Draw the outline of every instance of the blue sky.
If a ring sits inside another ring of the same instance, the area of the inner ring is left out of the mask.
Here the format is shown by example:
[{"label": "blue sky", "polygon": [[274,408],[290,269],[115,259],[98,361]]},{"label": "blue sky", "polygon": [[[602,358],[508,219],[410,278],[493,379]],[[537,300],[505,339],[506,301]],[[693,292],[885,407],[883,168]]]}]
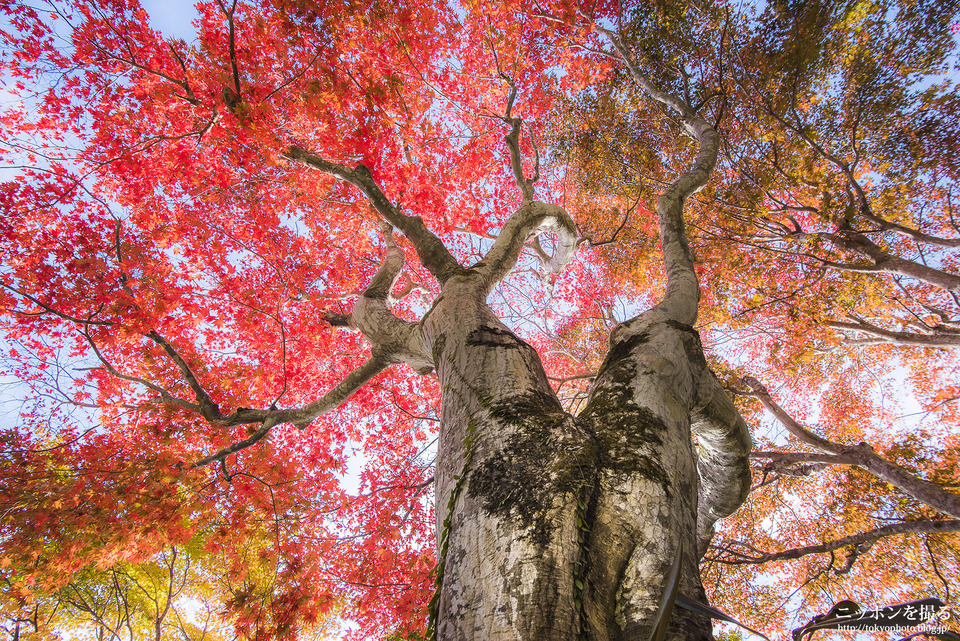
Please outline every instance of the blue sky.
[{"label": "blue sky", "polygon": [[189,43],[195,39],[196,29],[192,23],[199,16],[194,6],[194,0],[141,0],[141,4],[150,17],[150,23],[152,27],[162,32],[165,36],[181,38]]}]

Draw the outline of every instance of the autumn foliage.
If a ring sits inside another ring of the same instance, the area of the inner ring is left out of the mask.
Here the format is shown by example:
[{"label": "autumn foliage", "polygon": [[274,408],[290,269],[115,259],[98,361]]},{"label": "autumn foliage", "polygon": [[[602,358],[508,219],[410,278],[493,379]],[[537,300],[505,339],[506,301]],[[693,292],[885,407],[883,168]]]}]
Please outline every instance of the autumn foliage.
[{"label": "autumn foliage", "polygon": [[[127,628],[134,638],[322,638],[421,638],[434,585],[433,459],[439,414],[437,379],[399,364],[378,373],[340,405],[305,421],[263,427],[265,411],[303,407],[324,396],[373,355],[362,336],[338,324],[369,284],[394,239],[407,258],[392,311],[406,321],[421,318],[440,289],[403,235],[385,233],[374,207],[355,186],[296,159],[301,148],[351,168],[363,165],[394,204],[420,219],[464,265],[479,259],[521,199],[505,142],[505,115],[523,120],[518,139],[525,176],[538,174],[537,197],[566,206],[579,227],[578,252],[562,274],[543,279],[537,271],[538,240],[489,299],[500,318],[537,349],[560,398],[575,412],[600,364],[611,326],[652,302],[663,288],[653,202],[665,179],[690,160],[691,146],[675,122],[633,89],[597,25],[616,26],[661,84],[685,95],[721,133],[724,148],[712,183],[689,203],[688,228],[703,288],[699,329],[713,364],[755,430],[755,487],[745,507],[725,523],[704,561],[704,583],[714,604],[755,627],[779,634],[845,597],[873,604],[955,593],[960,564],[957,520],[845,460],[821,461],[770,417],[744,376],[763,382],[768,397],[823,438],[850,448],[861,443],[945,492],[957,492],[960,410],[956,350],[960,343],[960,228],[956,219],[958,99],[948,72],[956,65],[956,4],[773,3],[758,17],[719,6],[593,4],[506,2],[199,2],[195,41],[164,37],[134,0],[4,2],[2,7],[4,106],[0,120],[4,172],[0,186],[0,290],[5,416],[0,426],[0,614],[8,634]],[[898,523],[947,523],[780,559],[765,554],[824,544]]]}]

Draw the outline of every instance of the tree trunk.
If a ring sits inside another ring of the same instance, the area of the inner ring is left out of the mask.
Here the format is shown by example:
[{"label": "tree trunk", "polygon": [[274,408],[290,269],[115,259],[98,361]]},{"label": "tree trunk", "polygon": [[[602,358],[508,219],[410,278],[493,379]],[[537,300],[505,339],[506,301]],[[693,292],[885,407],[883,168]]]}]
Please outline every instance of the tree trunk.
[{"label": "tree trunk", "polygon": [[[698,571],[698,472],[690,435],[691,423],[710,407],[716,381],[705,365],[698,336],[691,327],[670,320],[658,307],[618,327],[586,408],[578,418],[564,412],[549,385],[536,351],[503,326],[486,305],[481,280],[464,275],[450,281],[421,325],[442,385],[442,411],[436,485],[439,560],[437,594],[433,606],[437,636],[440,640],[648,640],[672,560],[682,545],[681,595],[705,601]],[[669,638],[711,639],[709,619],[680,609],[672,616]]]}]

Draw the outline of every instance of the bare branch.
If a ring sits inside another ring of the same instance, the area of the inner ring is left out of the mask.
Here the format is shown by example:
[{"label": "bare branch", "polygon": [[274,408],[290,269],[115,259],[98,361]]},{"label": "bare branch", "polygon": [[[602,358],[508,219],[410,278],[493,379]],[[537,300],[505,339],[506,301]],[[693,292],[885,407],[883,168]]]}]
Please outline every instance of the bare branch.
[{"label": "bare branch", "polygon": [[62,319],[85,326],[90,325],[109,326],[113,325],[113,321],[100,321],[92,319],[96,314],[96,312],[92,314],[86,319],[78,318],[57,310],[49,305],[44,303],[35,297],[22,291],[0,282],[0,287],[21,296],[41,308],[44,311],[39,313],[27,312],[22,312],[15,310],[10,310],[15,313],[27,316],[36,316],[45,313],[52,314]]},{"label": "bare branch", "polygon": [[141,385],[157,393],[164,402],[193,411],[200,411],[200,407],[197,405],[176,397],[164,388],[148,380],[138,377],[126,375],[120,372],[105,358],[96,345],[89,333],[86,327],[83,327],[82,333],[86,341],[90,346],[94,354],[107,370],[114,377]]},{"label": "bare branch", "polygon": [[821,554],[851,546],[860,553],[879,539],[891,536],[910,534],[926,534],[960,532],[960,520],[949,520],[939,521],[926,520],[922,521],[910,521],[888,525],[872,530],[815,545],[806,546],[778,552],[766,552],[759,554],[746,554],[731,549],[731,545],[741,545],[733,542],[713,547],[721,555],[708,557],[708,560],[731,565],[768,563],[766,562],[795,559],[811,554]]},{"label": "bare branch", "polygon": [[960,497],[916,476],[906,469],[881,457],[866,442],[851,447],[838,444],[818,436],[795,420],[773,400],[766,388],[753,377],[743,377],[743,382],[751,388],[755,397],[778,419],[788,432],[803,443],[820,451],[855,459],[855,464],[919,501],[956,518],[960,518]]},{"label": "bare branch", "polygon": [[400,230],[413,244],[422,264],[443,284],[451,277],[463,273],[464,270],[435,235],[430,232],[419,216],[406,216],[389,200],[375,180],[367,167],[361,164],[352,170],[341,164],[324,159],[296,146],[292,146],[285,152],[285,157],[302,163],[348,182],[361,190],[378,213],[389,223]]},{"label": "bare branch", "polygon": [[594,241],[588,236],[581,238],[579,242],[586,243],[591,247],[595,248],[614,243],[619,235],[625,227],[631,214],[640,202],[641,198],[639,195],[637,198],[624,214],[623,219],[617,228],[609,239],[604,241]]}]

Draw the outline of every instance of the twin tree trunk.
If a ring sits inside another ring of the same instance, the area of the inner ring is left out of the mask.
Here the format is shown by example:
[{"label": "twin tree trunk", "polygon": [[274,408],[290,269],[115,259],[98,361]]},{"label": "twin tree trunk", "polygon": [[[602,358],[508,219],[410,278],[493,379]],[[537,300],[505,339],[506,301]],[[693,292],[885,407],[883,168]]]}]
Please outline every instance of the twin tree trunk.
[{"label": "twin tree trunk", "polygon": [[[647,641],[651,636],[670,569],[680,556],[679,593],[687,599],[705,602],[698,566],[718,519],[731,514],[744,501],[750,485],[748,458],[751,445],[747,426],[708,367],[695,329],[700,292],[683,220],[684,200],[705,185],[717,161],[718,133],[683,101],[658,89],[634,65],[614,33],[607,33],[635,80],[651,97],[679,114],[685,129],[701,146],[692,167],[668,187],[656,202],[668,286],[660,304],[617,326],[584,410],[577,417],[565,412],[549,384],[536,351],[505,327],[485,304],[487,292],[515,263],[525,236],[551,218],[559,230],[575,228],[564,210],[533,201],[531,182],[523,177],[514,125],[507,141],[525,204],[506,225],[484,260],[444,281],[441,295],[420,324],[423,341],[440,378],[442,407],[436,481],[438,560],[437,591],[431,612],[441,641]],[[693,640],[712,638],[710,619],[687,610],[674,609],[666,638]],[[551,265],[566,246],[562,238]],[[691,436],[697,436],[697,454]]]},{"label": "twin tree trunk", "polygon": [[[438,594],[434,609],[439,640],[647,640],[673,558],[682,549],[681,594],[705,602],[697,564],[712,525],[711,516],[703,516],[698,530],[698,490],[701,486],[690,431],[720,415],[735,425],[735,412],[707,367],[696,331],[655,308],[616,328],[584,412],[575,417],[563,411],[546,378],[536,351],[509,331],[485,305],[481,289],[468,283],[450,282],[422,325],[442,386],[442,415],[436,486],[439,553]],[[671,638],[712,639],[710,620],[685,610],[676,610],[671,622]],[[739,504],[747,484],[742,476],[730,501]]]}]

